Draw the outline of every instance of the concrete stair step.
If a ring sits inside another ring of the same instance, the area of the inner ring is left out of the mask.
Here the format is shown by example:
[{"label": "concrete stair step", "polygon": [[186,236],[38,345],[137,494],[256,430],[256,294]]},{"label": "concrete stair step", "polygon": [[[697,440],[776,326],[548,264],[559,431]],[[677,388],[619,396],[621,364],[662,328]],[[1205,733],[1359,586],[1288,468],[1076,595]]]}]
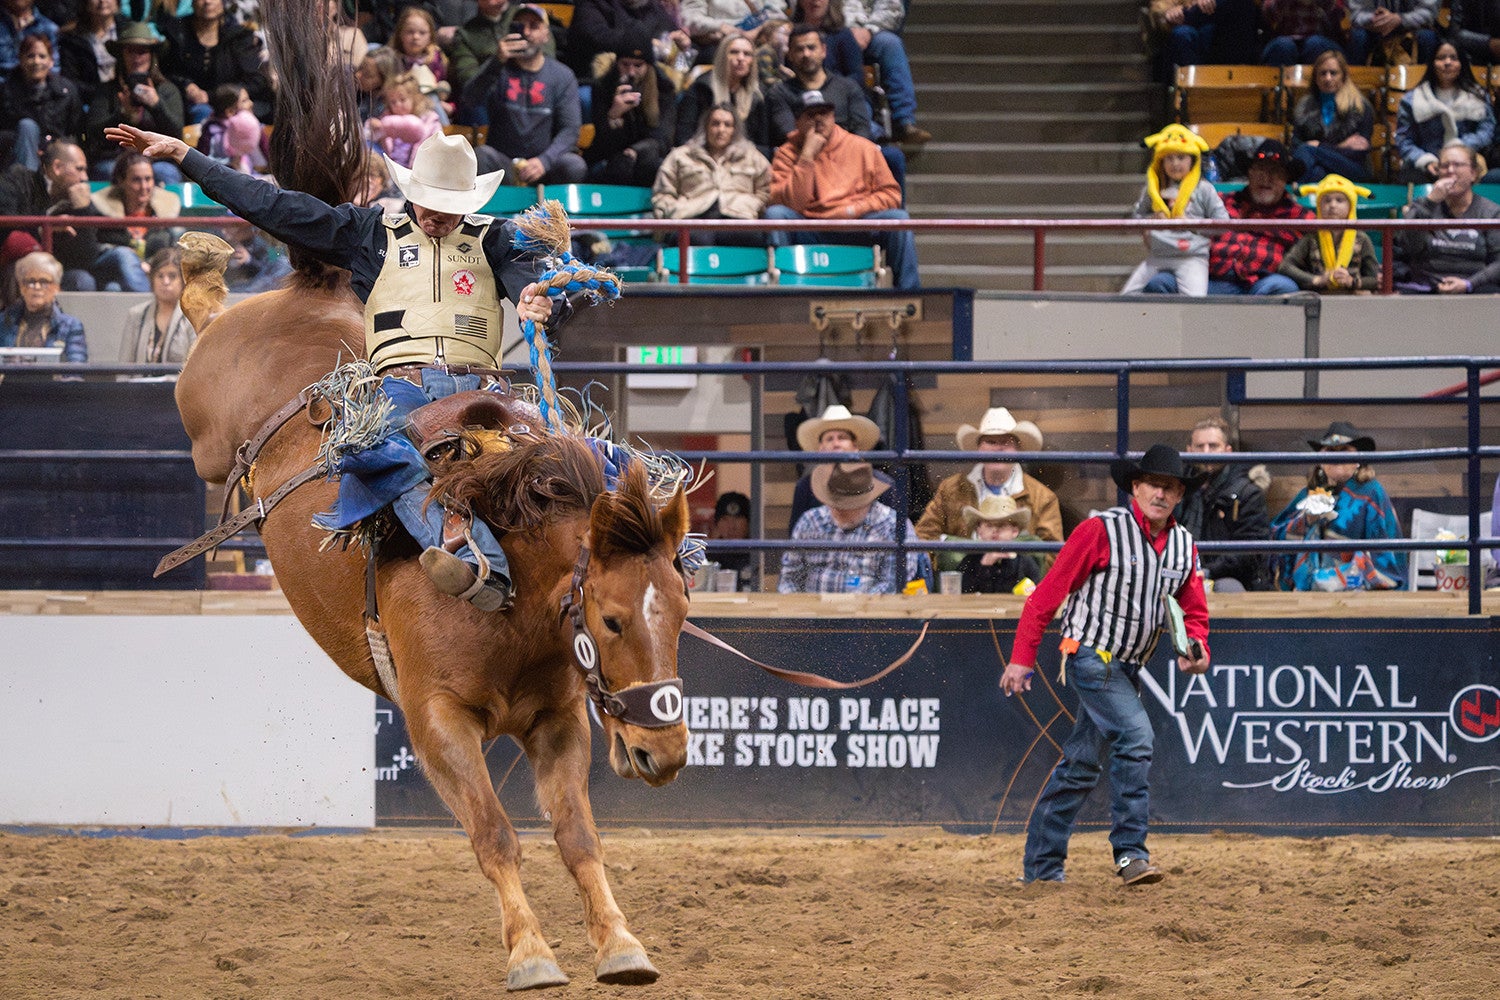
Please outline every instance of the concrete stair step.
[{"label": "concrete stair step", "polygon": [[924,24],[908,23],[901,32],[908,52],[1051,56],[1084,60],[1096,54],[1139,54],[1141,47],[1140,25],[1134,19],[1127,22],[1039,23],[1035,17],[1027,17],[1025,23]]},{"label": "concrete stair step", "polygon": [[[917,237],[918,255],[924,272],[931,266],[949,266],[978,264],[1003,267],[1030,267],[1034,247],[1030,234],[953,233],[939,236],[923,234]],[[1052,234],[1045,242],[1045,261],[1048,268],[1099,265],[1132,267],[1142,259],[1144,251],[1140,238],[1131,233]]]},{"label": "concrete stair step", "polygon": [[920,118],[925,127],[946,142],[987,142],[1001,135],[1009,141],[1024,143],[1055,143],[1066,140],[1082,143],[1137,143],[1149,133],[1150,115],[1144,111],[1082,112],[1040,113],[1036,112],[992,113],[942,111],[930,107],[920,111]]},{"label": "concrete stair step", "polygon": [[986,174],[1032,172],[1049,175],[1094,173],[1107,174],[1132,174],[1142,177],[1149,159],[1146,150],[1137,143],[969,143],[934,141],[907,156],[913,174]]},{"label": "concrete stair step", "polygon": [[1028,172],[1023,174],[984,175],[911,173],[907,178],[908,201],[917,205],[936,203],[968,201],[979,205],[1008,206],[1019,203],[1076,202],[1096,202],[1102,205],[1113,205],[1117,212],[1126,212],[1139,195],[1143,180],[1141,175],[1107,174],[1054,175],[1041,172]]},{"label": "concrete stair step", "polygon": [[919,107],[960,107],[970,112],[1046,113],[1069,112],[1094,114],[1119,111],[1150,114],[1159,88],[1147,83],[1100,81],[1089,83],[1052,83],[1047,85],[998,83],[917,84],[916,93]]},{"label": "concrete stair step", "polygon": [[1128,205],[1114,204],[1049,202],[1045,203],[1017,203],[1009,204],[981,203],[971,201],[939,203],[928,202],[914,203],[909,201],[908,210],[914,218],[937,219],[949,218],[964,219],[982,219],[987,218],[1052,220],[1061,219],[1124,218],[1128,211]]},{"label": "concrete stair step", "polygon": [[[926,53],[911,52],[909,56],[914,78],[920,87],[930,84],[986,82],[1005,84],[1029,84],[1033,86],[1073,81],[1079,78],[1079,68],[1072,61],[1026,55],[953,54],[944,52]],[[1089,58],[1089,67],[1102,78],[1124,82],[1150,83],[1150,67],[1143,54],[1137,53],[1095,54]]]},{"label": "concrete stair step", "polygon": [[[928,267],[924,264],[920,277],[925,287],[968,287],[980,290],[1011,291],[1030,291],[1032,287],[1032,273],[1029,264],[1024,267],[994,267],[982,265],[947,267]],[[1081,291],[1107,293],[1119,292],[1132,267],[1117,267],[1109,265],[1047,268],[1045,286],[1047,291]]]}]

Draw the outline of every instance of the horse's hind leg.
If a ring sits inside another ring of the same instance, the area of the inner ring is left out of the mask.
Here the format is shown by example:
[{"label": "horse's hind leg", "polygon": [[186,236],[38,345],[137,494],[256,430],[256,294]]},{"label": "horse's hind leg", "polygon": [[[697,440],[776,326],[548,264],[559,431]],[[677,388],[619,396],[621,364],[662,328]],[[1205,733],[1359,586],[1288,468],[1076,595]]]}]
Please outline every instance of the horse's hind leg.
[{"label": "horse's hind leg", "polygon": [[527,735],[526,752],[535,769],[538,800],[551,815],[555,840],[563,860],[577,882],[582,896],[589,939],[596,949],[596,979],[606,983],[631,985],[653,983],[659,975],[639,941],[632,935],[610,889],[602,860],[602,850],[588,797],[589,729],[582,707],[577,712],[541,726]]},{"label": "horse's hind leg", "polygon": [[482,872],[497,888],[503,923],[503,934],[509,953],[506,989],[517,990],[568,984],[541,932],[539,924],[524,895],[519,876],[520,843],[494,792],[483,756],[481,727],[470,708],[440,694],[424,701],[403,697],[412,708],[407,715],[408,730],[428,778],[467,832]]}]

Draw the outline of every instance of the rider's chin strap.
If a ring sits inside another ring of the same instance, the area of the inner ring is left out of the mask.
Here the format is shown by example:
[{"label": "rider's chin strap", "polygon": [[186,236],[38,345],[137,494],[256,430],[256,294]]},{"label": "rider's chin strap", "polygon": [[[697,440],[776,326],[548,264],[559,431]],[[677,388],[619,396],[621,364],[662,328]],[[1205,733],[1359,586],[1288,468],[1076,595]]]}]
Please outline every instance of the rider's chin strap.
[{"label": "rider's chin strap", "polygon": [[590,555],[588,547],[582,545],[575,567],[571,586],[561,603],[561,617],[571,622],[573,630],[571,645],[574,663],[583,675],[589,696],[600,713],[641,728],[664,728],[680,724],[683,716],[682,681],[676,678],[635,685],[614,693],[610,690],[603,676],[597,644],[587,626],[583,606],[583,583]]}]

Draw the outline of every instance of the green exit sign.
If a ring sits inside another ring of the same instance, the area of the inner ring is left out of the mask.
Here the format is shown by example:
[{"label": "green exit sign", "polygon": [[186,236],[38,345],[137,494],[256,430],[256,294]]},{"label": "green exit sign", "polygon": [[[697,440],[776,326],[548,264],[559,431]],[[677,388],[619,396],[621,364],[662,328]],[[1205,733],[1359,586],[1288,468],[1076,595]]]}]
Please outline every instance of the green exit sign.
[{"label": "green exit sign", "polygon": [[[698,362],[698,348],[693,346],[670,345],[630,346],[626,348],[627,363],[641,365],[665,365],[690,364]],[[693,389],[696,385],[696,376],[689,373],[632,373],[627,376],[627,387],[635,389]]]}]

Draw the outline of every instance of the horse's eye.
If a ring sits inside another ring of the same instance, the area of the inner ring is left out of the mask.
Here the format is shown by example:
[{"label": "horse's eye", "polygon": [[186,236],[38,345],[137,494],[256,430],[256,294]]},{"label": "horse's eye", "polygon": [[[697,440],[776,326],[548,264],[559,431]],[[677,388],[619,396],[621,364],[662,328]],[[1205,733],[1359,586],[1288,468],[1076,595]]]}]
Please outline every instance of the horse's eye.
[{"label": "horse's eye", "polygon": [[620,621],[616,618],[607,616],[603,618],[603,623],[609,631],[616,635],[621,635],[623,631]]}]

